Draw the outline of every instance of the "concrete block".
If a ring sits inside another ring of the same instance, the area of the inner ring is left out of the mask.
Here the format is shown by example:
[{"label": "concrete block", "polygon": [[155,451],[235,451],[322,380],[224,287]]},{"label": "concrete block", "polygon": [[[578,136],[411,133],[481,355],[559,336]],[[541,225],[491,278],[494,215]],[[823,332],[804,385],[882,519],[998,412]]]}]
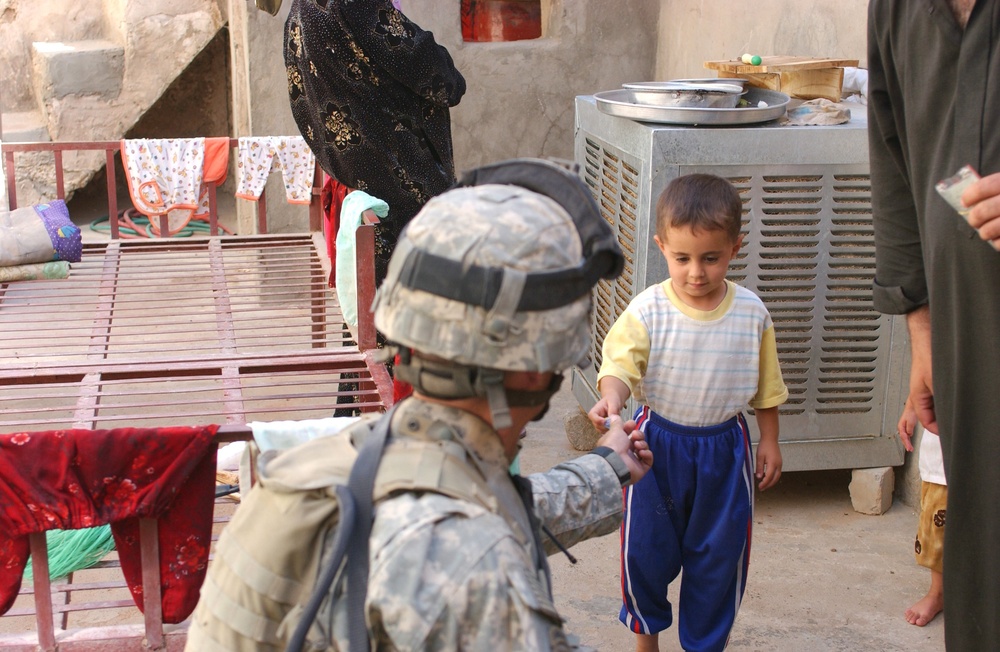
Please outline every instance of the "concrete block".
[{"label": "concrete block", "polygon": [[596,442],[600,438],[601,434],[582,410],[565,420],[565,429],[567,437],[569,441],[575,450],[584,451],[590,451],[596,446]]},{"label": "concrete block", "polygon": [[878,467],[880,468],[858,469],[853,470],[849,490],[854,510],[863,514],[880,515],[886,512],[892,504],[892,496],[894,485],[894,473],[892,467]]},{"label": "concrete block", "polygon": [[116,98],[121,91],[124,72],[124,48],[109,41],[99,40],[70,42],[36,42],[32,44],[35,92],[40,103],[70,95],[96,94],[106,98]]}]

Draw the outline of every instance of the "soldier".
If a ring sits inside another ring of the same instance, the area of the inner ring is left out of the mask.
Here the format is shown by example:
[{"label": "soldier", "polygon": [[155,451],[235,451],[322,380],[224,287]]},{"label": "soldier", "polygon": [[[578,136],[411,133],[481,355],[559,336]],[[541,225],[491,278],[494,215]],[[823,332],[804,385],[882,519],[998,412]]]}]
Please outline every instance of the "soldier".
[{"label": "soldier", "polygon": [[[619,528],[622,515],[621,488],[643,477],[653,458],[633,422],[616,421],[591,453],[526,478],[509,475],[508,468],[521,446],[519,434],[528,421],[540,419],[560,384],[562,371],[584,361],[590,348],[591,287],[601,278],[615,278],[622,268],[622,254],[584,184],[575,175],[545,161],[515,160],[472,171],[455,188],[431,200],[404,231],[375,304],[375,322],[401,356],[395,372],[414,385],[414,395],[398,403],[390,417],[388,443],[375,480],[375,514],[370,537],[370,567],[363,611],[369,641],[375,650],[546,650],[571,648],[553,603],[546,553]],[[342,573],[327,559],[317,563],[316,532],[331,512],[316,505],[335,502],[315,490],[330,482],[333,444],[320,439],[262,462],[258,482],[225,531],[207,578],[188,638],[189,650],[267,650],[284,648],[300,619],[319,567],[328,566],[338,572],[308,632],[306,649],[354,650],[349,643],[351,557]],[[354,427],[360,435],[371,431],[369,420]]]}]

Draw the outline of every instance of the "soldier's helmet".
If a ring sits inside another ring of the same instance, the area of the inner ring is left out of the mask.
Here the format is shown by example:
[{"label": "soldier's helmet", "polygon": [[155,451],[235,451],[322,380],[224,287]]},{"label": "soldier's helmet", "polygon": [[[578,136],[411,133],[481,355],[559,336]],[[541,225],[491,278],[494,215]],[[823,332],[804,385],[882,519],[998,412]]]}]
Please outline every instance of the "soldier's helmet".
[{"label": "soldier's helmet", "polygon": [[488,394],[490,371],[561,371],[586,361],[591,345],[590,325],[591,289],[602,278],[615,278],[623,267],[623,257],[609,226],[601,216],[587,186],[575,174],[554,163],[532,159],[519,159],[472,170],[454,188],[432,199],[402,231],[375,305],[375,324],[388,340],[460,371],[460,380],[450,370],[444,380],[440,373],[416,374],[406,360],[397,367],[397,375],[425,393],[449,399]]}]

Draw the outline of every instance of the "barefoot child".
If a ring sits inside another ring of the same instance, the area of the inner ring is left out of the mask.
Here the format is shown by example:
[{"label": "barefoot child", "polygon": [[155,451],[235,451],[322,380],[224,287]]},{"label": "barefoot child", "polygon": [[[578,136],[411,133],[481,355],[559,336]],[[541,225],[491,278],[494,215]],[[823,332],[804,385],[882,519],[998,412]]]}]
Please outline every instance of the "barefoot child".
[{"label": "barefoot child", "polygon": [[[943,552],[947,491],[939,436],[925,428],[920,443],[918,462],[921,480],[921,509],[914,549],[917,563],[931,570],[931,582],[927,594],[905,611],[906,622],[921,627],[932,621],[943,608]],[[917,422],[916,413],[908,397],[897,429],[907,451],[913,452],[912,438]]]},{"label": "barefoot child", "polygon": [[[693,174],[674,179],[658,199],[655,241],[666,260],[670,278],[641,292],[616,321],[605,338],[598,384],[601,398],[588,415],[600,429],[608,419],[628,417],[619,414],[632,393],[643,404],[634,417],[654,454],[653,471],[626,492],[621,540],[623,605],[618,618],[636,634],[637,651],[658,650],[658,633],[670,627],[674,618],[666,589],[684,568],[679,607],[679,635],[682,648],[692,652],[724,649],[746,586],[755,477],[762,491],[778,481],[782,464],[778,441],[778,407],[789,396],[779,369],[773,323],[765,306],[755,294],[726,280],[729,263],[741,248],[742,201],[733,184],[715,175]],[[741,413],[749,404],[755,411],[760,437],[755,466],[746,422]]]}]

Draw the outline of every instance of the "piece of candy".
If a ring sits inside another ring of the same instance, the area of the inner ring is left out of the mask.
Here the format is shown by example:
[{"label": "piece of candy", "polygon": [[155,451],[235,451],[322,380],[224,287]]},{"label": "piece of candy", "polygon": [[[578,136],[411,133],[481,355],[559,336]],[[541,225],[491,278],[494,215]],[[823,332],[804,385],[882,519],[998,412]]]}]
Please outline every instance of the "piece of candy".
[{"label": "piece of candy", "polygon": [[741,56],[741,61],[745,64],[757,66],[761,65],[762,60],[760,56],[756,55],[751,55],[750,53],[746,53]]}]

